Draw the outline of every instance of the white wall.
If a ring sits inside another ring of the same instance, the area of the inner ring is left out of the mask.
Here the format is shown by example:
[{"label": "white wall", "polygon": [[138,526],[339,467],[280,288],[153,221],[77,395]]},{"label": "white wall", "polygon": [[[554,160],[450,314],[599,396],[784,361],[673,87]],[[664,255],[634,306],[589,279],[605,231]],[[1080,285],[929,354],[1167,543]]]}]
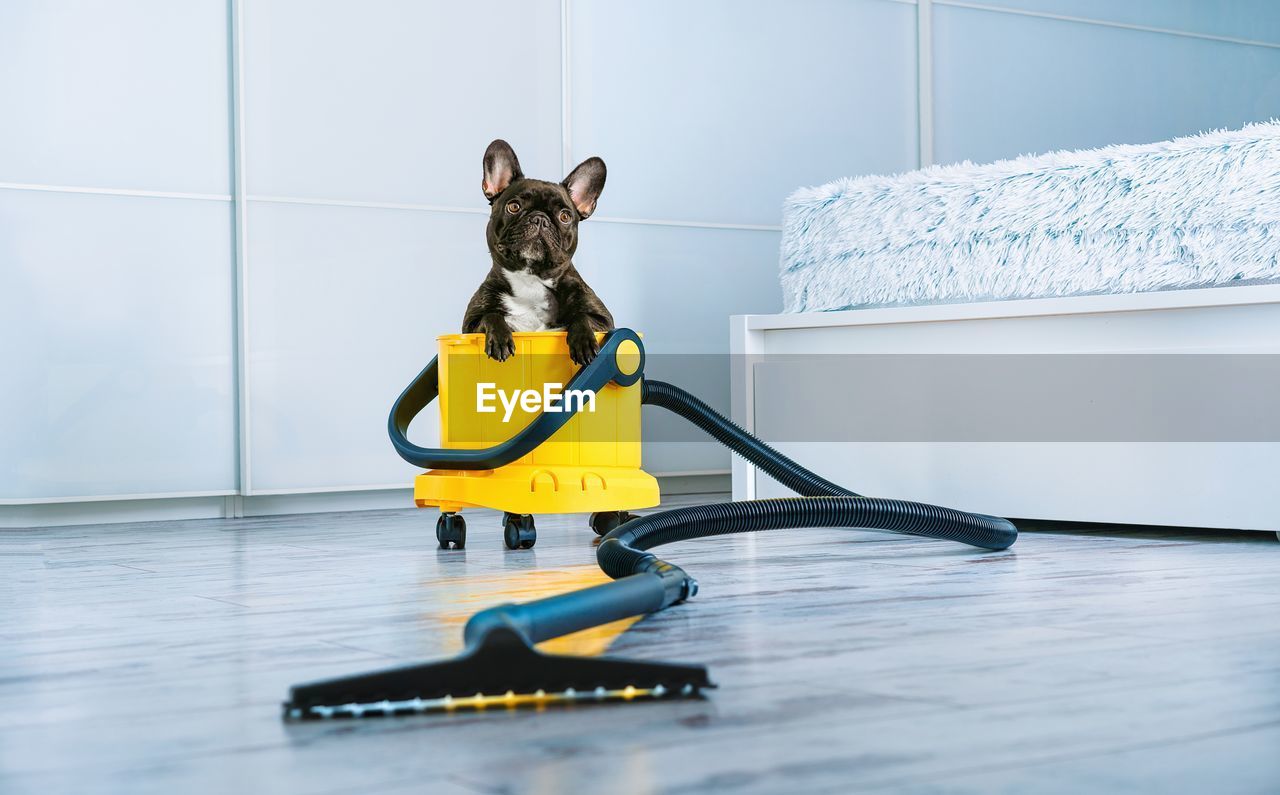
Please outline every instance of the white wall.
[{"label": "white wall", "polygon": [[[729,314],[779,310],[776,266],[780,202],[791,189],[845,175],[908,170],[924,163],[1158,138],[1268,117],[1280,106],[1280,8],[1268,1],[1114,3],[1092,0],[699,2],[319,0],[6,0],[0,8],[0,210],[0,338],[5,340],[6,387],[0,394],[0,504],[133,495],[260,494],[406,485],[413,471],[394,456],[383,433],[388,404],[433,351],[433,337],[457,329],[463,305],[486,267],[478,170],[483,147],[495,136],[512,141],[528,174],[556,179],[589,154],[603,155],[611,171],[597,216],[585,225],[578,263],[622,323],[643,330],[652,352],[724,352]],[[710,445],[648,446],[647,466],[657,473],[727,469],[725,454]]]},{"label": "white wall", "polygon": [[231,181],[226,4],[220,0],[131,0],[119,3],[21,1],[0,3],[0,234],[0,338],[4,353],[4,389],[0,391],[0,499],[15,501],[72,496],[233,491],[236,487]]}]

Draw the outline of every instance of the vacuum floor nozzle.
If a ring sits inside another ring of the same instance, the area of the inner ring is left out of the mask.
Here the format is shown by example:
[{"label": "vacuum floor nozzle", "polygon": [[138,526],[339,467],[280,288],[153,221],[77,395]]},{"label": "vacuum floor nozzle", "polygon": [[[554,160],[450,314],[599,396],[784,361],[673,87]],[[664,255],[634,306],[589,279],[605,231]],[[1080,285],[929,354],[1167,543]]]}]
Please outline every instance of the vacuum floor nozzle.
[{"label": "vacuum floor nozzle", "polygon": [[532,647],[520,633],[503,625],[489,630],[478,644],[452,659],[294,686],[283,707],[286,720],[336,719],[503,709],[537,708],[615,701],[632,701],[698,697],[703,688],[714,688],[704,666],[650,662],[603,657],[595,658],[543,654]]}]

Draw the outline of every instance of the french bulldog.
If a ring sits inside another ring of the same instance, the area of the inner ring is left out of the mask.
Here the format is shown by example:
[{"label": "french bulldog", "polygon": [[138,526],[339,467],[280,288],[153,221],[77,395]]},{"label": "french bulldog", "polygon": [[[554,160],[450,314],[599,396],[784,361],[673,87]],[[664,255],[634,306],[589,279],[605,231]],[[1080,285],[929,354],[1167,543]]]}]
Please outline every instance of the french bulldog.
[{"label": "french bulldog", "polygon": [[482,189],[491,206],[486,238],[492,262],[489,272],[468,304],[463,321],[463,333],[484,333],[486,355],[501,362],[515,353],[512,331],[566,330],[571,360],[580,365],[591,362],[599,351],[595,333],[614,329],[612,314],[574,268],[572,259],[577,247],[579,223],[592,215],[606,179],[605,162],[596,156],[581,162],[561,183],[525,178],[513,149],[505,140],[493,140],[484,154]]}]

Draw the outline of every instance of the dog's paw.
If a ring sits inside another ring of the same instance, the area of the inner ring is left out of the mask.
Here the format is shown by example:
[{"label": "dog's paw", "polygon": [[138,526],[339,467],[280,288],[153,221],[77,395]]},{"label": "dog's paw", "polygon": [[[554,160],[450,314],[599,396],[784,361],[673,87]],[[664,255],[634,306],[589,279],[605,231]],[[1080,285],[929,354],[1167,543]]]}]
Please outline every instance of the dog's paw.
[{"label": "dog's paw", "polygon": [[495,332],[491,331],[486,334],[485,349],[486,354],[492,359],[502,362],[514,355],[515,351],[514,339],[510,331],[506,329]]},{"label": "dog's paw", "polygon": [[567,339],[571,360],[578,365],[586,365],[595,359],[599,348],[594,332],[589,331],[582,331],[578,332],[570,332]]}]

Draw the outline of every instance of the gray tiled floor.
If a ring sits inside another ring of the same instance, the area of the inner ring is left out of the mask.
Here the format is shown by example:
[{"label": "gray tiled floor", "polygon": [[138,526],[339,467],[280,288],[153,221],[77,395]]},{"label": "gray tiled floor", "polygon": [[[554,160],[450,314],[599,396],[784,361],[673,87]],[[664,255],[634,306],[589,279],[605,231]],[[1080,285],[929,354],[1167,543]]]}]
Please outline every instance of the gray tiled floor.
[{"label": "gray tiled floor", "polygon": [[1271,535],[1164,531],[1026,532],[1012,550],[991,554],[942,542],[835,530],[772,533],[666,547],[666,555],[699,578],[703,591],[693,602],[633,625],[561,640],[558,650],[706,662],[720,687],[704,701],[299,725],[281,723],[277,706],[291,683],[452,653],[470,612],[495,602],[527,599],[600,580],[584,517],[540,518],[540,543],[530,552],[505,552],[493,512],[468,512],[469,549],[437,552],[428,511],[398,511],[0,532],[0,792],[17,793],[378,792],[851,792],[1277,792],[1280,786],[1280,545]]}]

